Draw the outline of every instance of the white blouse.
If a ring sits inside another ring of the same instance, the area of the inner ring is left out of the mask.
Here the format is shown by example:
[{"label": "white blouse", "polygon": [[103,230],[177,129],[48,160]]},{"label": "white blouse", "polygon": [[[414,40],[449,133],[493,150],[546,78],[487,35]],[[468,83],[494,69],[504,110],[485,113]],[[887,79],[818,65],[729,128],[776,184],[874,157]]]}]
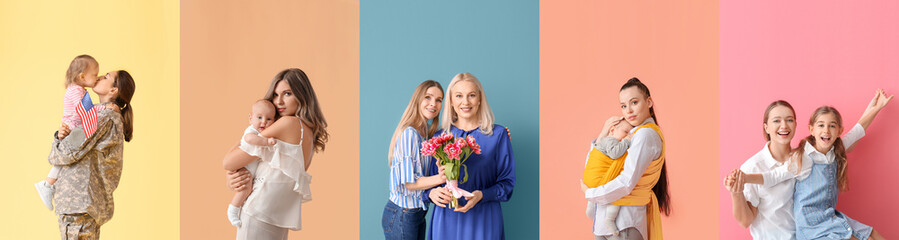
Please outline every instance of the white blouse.
[{"label": "white blouse", "polygon": [[278,140],[274,146],[266,146],[240,145],[242,150],[253,156],[260,157],[260,163],[257,168],[252,192],[245,203],[243,212],[260,221],[279,227],[294,230],[301,230],[301,203],[311,200],[311,191],[309,187],[311,176],[306,172],[301,138],[300,143],[295,145]]}]

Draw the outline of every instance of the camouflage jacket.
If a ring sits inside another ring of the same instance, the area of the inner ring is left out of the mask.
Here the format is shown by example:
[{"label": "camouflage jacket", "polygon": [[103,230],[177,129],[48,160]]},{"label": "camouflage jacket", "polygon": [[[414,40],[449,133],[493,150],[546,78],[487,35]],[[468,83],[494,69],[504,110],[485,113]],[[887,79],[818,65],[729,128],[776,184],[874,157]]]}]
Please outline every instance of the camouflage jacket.
[{"label": "camouflage jacket", "polygon": [[90,139],[85,140],[85,136],[81,127],[72,130],[69,135],[62,140],[54,138],[48,160],[50,164],[62,167],[55,185],[56,190],[53,199],[56,204],[56,214],[87,213],[101,225],[108,221],[113,215],[114,209],[113,192],[117,187],[121,176],[124,138],[122,116],[111,108],[105,108],[97,112],[98,124],[97,129]]}]

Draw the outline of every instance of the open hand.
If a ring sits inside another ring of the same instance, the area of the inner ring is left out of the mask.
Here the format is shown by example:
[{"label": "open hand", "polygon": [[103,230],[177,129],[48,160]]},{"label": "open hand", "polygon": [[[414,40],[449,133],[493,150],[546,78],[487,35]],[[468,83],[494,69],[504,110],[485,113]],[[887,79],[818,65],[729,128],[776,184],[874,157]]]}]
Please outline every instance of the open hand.
[{"label": "open hand", "polygon": [[885,107],[893,97],[893,95],[891,95],[887,96],[883,90],[884,89],[878,89],[875,91],[875,95],[868,107],[878,111]]}]

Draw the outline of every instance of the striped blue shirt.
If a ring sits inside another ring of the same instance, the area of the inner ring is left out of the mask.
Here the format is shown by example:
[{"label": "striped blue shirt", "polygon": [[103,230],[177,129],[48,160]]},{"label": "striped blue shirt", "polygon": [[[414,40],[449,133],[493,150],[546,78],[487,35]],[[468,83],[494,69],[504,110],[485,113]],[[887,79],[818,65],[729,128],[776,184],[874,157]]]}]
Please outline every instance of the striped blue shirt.
[{"label": "striped blue shirt", "polygon": [[390,168],[390,201],[403,208],[417,208],[428,209],[422,199],[422,190],[409,190],[405,187],[405,183],[413,183],[419,178],[424,176],[425,161],[431,158],[422,156],[420,150],[423,139],[414,127],[407,127],[403,132],[397,141],[393,153],[393,158]]}]

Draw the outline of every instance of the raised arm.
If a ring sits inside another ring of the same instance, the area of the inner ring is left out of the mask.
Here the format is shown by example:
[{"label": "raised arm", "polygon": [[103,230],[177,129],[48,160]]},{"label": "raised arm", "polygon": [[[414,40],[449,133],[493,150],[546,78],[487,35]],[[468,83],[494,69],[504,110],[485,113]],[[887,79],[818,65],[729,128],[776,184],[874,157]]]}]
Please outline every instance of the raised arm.
[{"label": "raised arm", "polygon": [[[878,113],[890,102],[894,95],[887,96],[882,89],[877,89],[874,97],[868,105],[862,115],[857,124],[862,126],[863,130],[867,130],[870,125],[873,121]],[[846,145],[846,151],[851,152],[856,144],[858,139],[856,138],[851,138],[849,132],[844,140]],[[856,135],[851,135],[853,137]]]}]

